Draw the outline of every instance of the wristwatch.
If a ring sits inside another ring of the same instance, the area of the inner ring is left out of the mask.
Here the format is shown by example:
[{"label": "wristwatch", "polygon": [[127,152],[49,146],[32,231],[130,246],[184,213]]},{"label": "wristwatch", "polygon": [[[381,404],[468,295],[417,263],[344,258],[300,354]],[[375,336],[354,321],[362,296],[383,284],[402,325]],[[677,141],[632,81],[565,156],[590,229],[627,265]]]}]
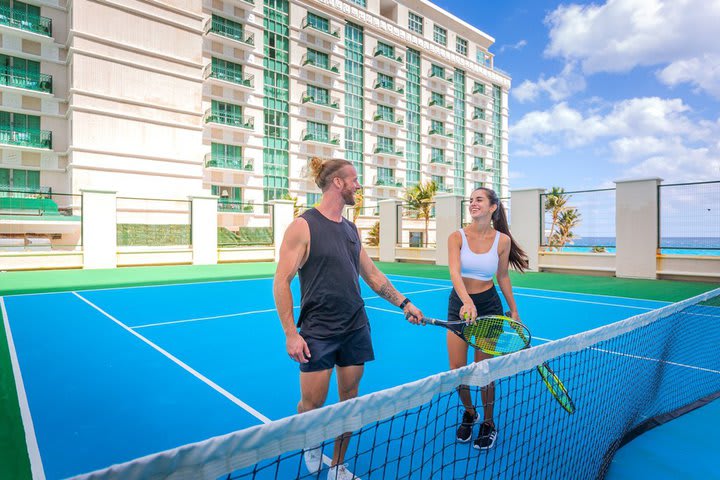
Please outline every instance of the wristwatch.
[{"label": "wristwatch", "polygon": [[411,301],[410,299],[406,297],[401,303],[399,306],[400,309],[403,310],[407,304],[411,303]]}]

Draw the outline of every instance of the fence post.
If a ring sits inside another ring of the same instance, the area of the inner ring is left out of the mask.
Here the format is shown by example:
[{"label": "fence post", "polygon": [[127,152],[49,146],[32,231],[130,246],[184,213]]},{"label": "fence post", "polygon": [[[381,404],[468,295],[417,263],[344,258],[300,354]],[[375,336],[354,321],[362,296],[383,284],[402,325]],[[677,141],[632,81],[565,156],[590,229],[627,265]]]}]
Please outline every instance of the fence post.
[{"label": "fence post", "polygon": [[448,266],[448,238],[450,234],[460,228],[462,220],[462,196],[447,194],[437,194],[435,198],[436,244],[436,265]]},{"label": "fence post", "polygon": [[382,262],[395,262],[395,249],[397,242],[397,230],[400,226],[401,219],[397,212],[398,210],[397,206],[401,204],[401,201],[397,199],[386,199],[378,202],[379,208],[380,233],[379,244],[379,260]]},{"label": "fence post", "polygon": [[192,203],[191,212],[191,221],[193,260],[193,265],[202,265],[217,264],[218,254],[218,232],[217,228],[218,224],[218,196],[192,196],[190,198]]},{"label": "fence post", "polygon": [[273,207],[272,219],[272,223],[274,243],[274,254],[275,262],[279,261],[279,253],[281,244],[286,230],[294,219],[294,202],[291,200],[285,200],[277,199],[268,202]]},{"label": "fence post", "polygon": [[540,239],[542,235],[543,223],[542,215],[541,194],[546,191],[541,188],[511,189],[511,201],[512,219],[511,232],[515,240],[522,249],[527,253],[529,261],[529,271],[538,271],[539,267],[539,257]]},{"label": "fence post", "polygon": [[616,276],[622,278],[640,278],[653,279],[657,278],[657,242],[659,225],[658,220],[658,186],[663,180],[659,178],[647,178],[615,181],[616,187]]},{"label": "fence post", "polygon": [[84,269],[116,268],[117,264],[117,200],[115,191],[81,190],[82,196],[82,231],[83,265]]}]

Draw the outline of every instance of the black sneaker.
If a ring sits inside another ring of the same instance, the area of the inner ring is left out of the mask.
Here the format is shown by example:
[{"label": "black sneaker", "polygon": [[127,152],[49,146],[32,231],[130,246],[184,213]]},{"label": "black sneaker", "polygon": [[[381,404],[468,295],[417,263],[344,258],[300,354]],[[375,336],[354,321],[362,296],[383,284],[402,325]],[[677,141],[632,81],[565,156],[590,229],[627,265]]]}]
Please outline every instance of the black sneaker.
[{"label": "black sneaker", "polygon": [[462,422],[457,431],[456,437],[459,442],[467,442],[471,439],[473,426],[477,422],[479,417],[477,411],[474,415],[466,410],[463,415]]},{"label": "black sneaker", "polygon": [[480,432],[477,438],[474,442],[474,448],[480,450],[485,450],[489,449],[493,447],[497,436],[497,431],[494,425],[493,425],[488,422],[483,422],[480,428]]}]

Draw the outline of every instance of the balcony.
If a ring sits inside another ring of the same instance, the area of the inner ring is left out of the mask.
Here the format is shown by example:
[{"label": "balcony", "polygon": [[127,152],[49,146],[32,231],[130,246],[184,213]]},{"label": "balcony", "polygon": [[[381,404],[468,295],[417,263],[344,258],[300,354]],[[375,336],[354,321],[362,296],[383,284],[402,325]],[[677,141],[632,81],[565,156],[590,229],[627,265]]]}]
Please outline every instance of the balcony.
[{"label": "balcony", "polygon": [[309,132],[306,130],[302,130],[302,141],[306,142],[310,142],[326,144],[336,146],[340,146],[340,139],[339,134],[328,135],[328,133],[316,132]]},{"label": "balcony", "polygon": [[450,131],[442,129],[438,129],[432,128],[428,130],[428,135],[433,136],[441,136],[450,139],[453,137],[453,133]]},{"label": "balcony", "polygon": [[404,182],[402,179],[398,179],[393,177],[381,177],[379,178],[375,177],[374,181],[374,185],[379,187],[400,188],[404,188]]},{"label": "balcony", "polygon": [[397,86],[393,84],[384,83],[376,81],[373,88],[377,90],[389,93],[394,96],[400,96],[400,97],[404,95],[404,88],[401,86]]},{"label": "balcony", "polygon": [[25,12],[15,10],[6,6],[0,6],[0,25],[4,25],[10,27],[34,33],[48,37],[52,37],[52,20],[46,17],[31,15]]},{"label": "balcony", "polygon": [[319,98],[304,92],[301,99],[301,104],[311,104],[323,110],[334,111],[339,111],[339,99],[334,97],[332,98],[325,96]]},{"label": "balcony", "polygon": [[205,123],[212,123],[245,129],[248,130],[254,130],[254,117],[240,115],[227,112],[217,111],[212,111],[212,109],[208,109],[205,114]]},{"label": "balcony", "polygon": [[332,29],[331,26],[332,25],[330,21],[328,21],[328,28],[323,28],[322,26],[313,24],[308,21],[307,15],[302,22],[302,29],[314,34],[316,34],[330,41],[338,41],[340,38],[340,28]]},{"label": "balcony", "polygon": [[484,84],[475,84],[472,90],[472,94],[476,94],[485,95],[487,96],[486,89]]},{"label": "balcony", "polygon": [[442,100],[431,100],[429,103],[429,107],[437,109],[437,108],[444,109],[448,111],[452,111],[453,107],[449,104]]},{"label": "balcony", "polygon": [[246,90],[254,90],[254,75],[250,75],[244,74],[236,69],[230,69],[223,67],[215,66],[209,64],[205,67],[204,76],[205,79],[214,79],[219,81],[231,83]]},{"label": "balcony", "polygon": [[451,76],[446,76],[444,71],[440,72],[442,71],[435,70],[431,68],[428,72],[428,76],[430,79],[434,79],[441,80],[445,82],[452,83],[453,81],[453,77]]},{"label": "balcony", "polygon": [[240,48],[248,50],[254,49],[254,33],[246,34],[241,26],[234,24],[226,24],[217,17],[213,16],[206,28],[206,33],[211,33],[234,41],[238,43]]},{"label": "balcony", "polygon": [[252,172],[254,167],[252,161],[240,158],[223,155],[213,155],[209,152],[205,157],[205,168],[212,169],[223,169],[240,170],[250,172]]},{"label": "balcony", "polygon": [[403,126],[405,122],[401,116],[395,116],[386,114],[382,114],[375,112],[372,120],[376,122],[390,125],[394,127]]},{"label": "balcony", "polygon": [[52,149],[52,132],[45,130],[23,129],[11,126],[4,126],[0,128],[0,144],[23,147],[46,149]]},{"label": "balcony", "polygon": [[52,94],[53,83],[52,82],[52,76],[47,74],[42,74],[30,72],[18,68],[6,66],[0,67],[0,85]]},{"label": "balcony", "polygon": [[386,155],[402,157],[404,153],[403,149],[397,148],[393,146],[381,145],[376,144],[373,148],[373,153],[377,155]]},{"label": "balcony", "polygon": [[319,71],[323,73],[328,73],[336,75],[339,75],[339,62],[332,62],[332,63],[314,58],[308,58],[307,54],[304,54],[301,60],[301,66],[305,67]]},{"label": "balcony", "polygon": [[449,159],[443,156],[431,156],[430,159],[430,164],[447,165],[451,165],[452,161]]},{"label": "balcony", "polygon": [[234,200],[224,199],[221,197],[218,201],[218,211],[225,212],[239,213],[243,213],[252,214],[254,211],[254,204],[251,202],[245,202]]},{"label": "balcony", "polygon": [[377,47],[373,51],[373,57],[380,58],[388,59],[401,65],[402,65],[403,61],[402,55],[397,55],[391,54],[384,49]]}]

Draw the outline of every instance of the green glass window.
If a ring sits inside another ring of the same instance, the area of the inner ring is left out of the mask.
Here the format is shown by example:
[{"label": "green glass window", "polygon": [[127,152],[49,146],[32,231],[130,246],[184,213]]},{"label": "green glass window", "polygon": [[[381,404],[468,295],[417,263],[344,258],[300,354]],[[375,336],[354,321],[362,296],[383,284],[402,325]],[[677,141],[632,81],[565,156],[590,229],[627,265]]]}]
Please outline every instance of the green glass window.
[{"label": "green glass window", "polygon": [[479,107],[475,106],[477,107],[474,107],[473,116],[474,119],[485,119],[485,113],[483,108]]},{"label": "green glass window", "polygon": [[211,185],[211,191],[212,195],[216,195],[220,197],[219,203],[233,202],[234,203],[242,203],[242,191],[241,187],[237,187],[217,185]]},{"label": "green glass window", "polygon": [[433,34],[433,38],[435,42],[445,46],[447,45],[447,30],[444,28],[434,24]]},{"label": "green glass window", "polygon": [[462,55],[467,56],[468,52],[468,41],[462,38],[458,37],[457,36],[456,43],[456,52]]},{"label": "green glass window", "polygon": [[213,77],[218,79],[225,80],[235,83],[243,83],[243,72],[242,65],[231,62],[226,60],[213,57],[212,62],[211,69]]},{"label": "green glass window", "polygon": [[366,0],[350,0],[350,2],[361,6],[364,7],[366,7]]},{"label": "green glass window", "polygon": [[306,204],[309,208],[310,207],[314,206],[320,203],[321,199],[321,194],[317,193],[307,193],[306,196]]},{"label": "green glass window", "polygon": [[327,53],[321,52],[308,48],[307,53],[307,58],[306,56],[308,62],[323,68],[327,69],[329,65],[329,57]]},{"label": "green glass window", "polygon": [[389,106],[383,105],[378,105],[377,113],[380,120],[381,119],[390,122],[394,122],[394,108]]},{"label": "green glass window", "polygon": [[435,64],[431,64],[431,71],[430,76],[433,77],[437,77],[443,79],[445,79],[445,71],[444,67]]},{"label": "green glass window", "polygon": [[317,122],[308,121],[307,124],[306,138],[310,140],[322,141],[325,142],[329,141],[329,125]]},{"label": "green glass window", "polygon": [[389,181],[394,179],[394,173],[393,169],[381,167],[377,167],[377,176],[379,180]]},{"label": "green glass window", "polygon": [[377,147],[379,151],[383,152],[394,153],[394,139],[389,137],[377,136]]},{"label": "green glass window", "polygon": [[433,182],[437,185],[438,189],[444,187],[445,183],[445,177],[442,176],[432,175],[431,178]]},{"label": "green glass window", "polygon": [[312,85],[308,85],[307,94],[315,103],[324,104],[328,104],[330,99],[329,94],[329,90],[324,88],[319,87]]},{"label": "green glass window", "polygon": [[375,55],[382,55],[389,58],[395,58],[395,50],[394,46],[387,44],[383,42],[378,42],[375,53]]},{"label": "green glass window", "polygon": [[431,120],[431,132],[435,133],[444,134],[444,125],[442,121],[435,120]]},{"label": "green glass window", "polygon": [[382,87],[388,89],[394,89],[394,79],[392,76],[381,73],[378,73],[378,84]]},{"label": "green glass window", "polygon": [[444,96],[443,94],[436,92],[431,92],[431,104],[436,105],[444,106],[445,105]]},{"label": "green glass window", "polygon": [[307,17],[307,24],[315,29],[320,31],[329,33],[330,29],[329,25],[329,21],[328,19],[313,13],[308,12]]},{"label": "green glass window", "polygon": [[364,184],[364,133],[363,129],[364,107],[364,94],[363,87],[365,82],[364,77],[364,32],[361,26],[348,22],[345,26],[345,74],[345,126],[344,137],[345,159],[351,162],[357,171],[359,183]]},{"label": "green glass window", "polygon": [[423,21],[424,21],[423,17],[412,12],[408,12],[408,28],[412,31],[423,35]]},{"label": "green glass window", "polygon": [[4,168],[0,170],[0,188],[25,191],[36,192],[40,192],[40,172],[33,170],[11,169]]},{"label": "green glass window", "polygon": [[445,161],[445,157],[444,150],[439,148],[432,147],[431,150],[431,163],[444,163]]},{"label": "green glass window", "polygon": [[406,178],[407,186],[413,186],[419,183],[420,179],[421,131],[421,107],[420,103],[421,87],[420,83],[421,77],[420,67],[421,63],[420,53],[416,50],[408,48],[406,52],[407,82],[406,98],[407,110],[406,115],[407,137],[405,145],[406,150],[405,154],[406,162]]}]

